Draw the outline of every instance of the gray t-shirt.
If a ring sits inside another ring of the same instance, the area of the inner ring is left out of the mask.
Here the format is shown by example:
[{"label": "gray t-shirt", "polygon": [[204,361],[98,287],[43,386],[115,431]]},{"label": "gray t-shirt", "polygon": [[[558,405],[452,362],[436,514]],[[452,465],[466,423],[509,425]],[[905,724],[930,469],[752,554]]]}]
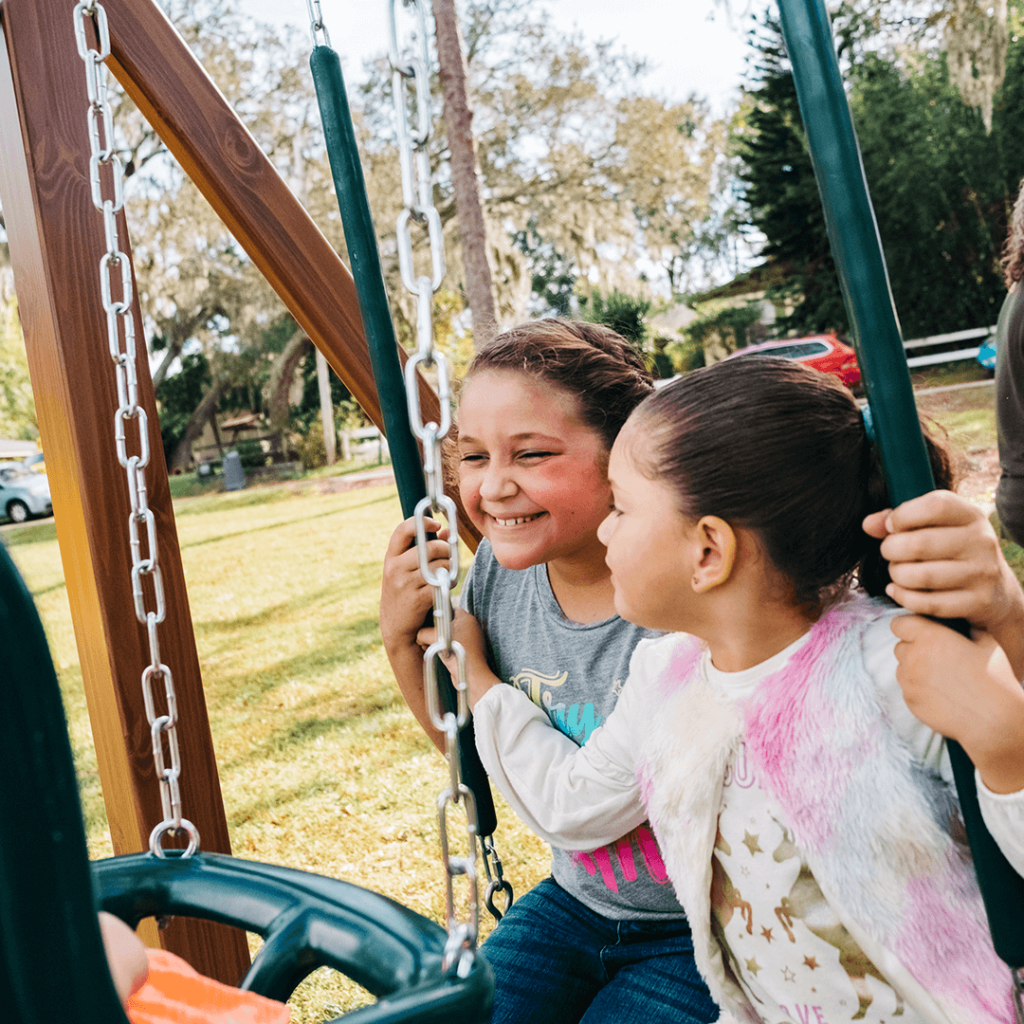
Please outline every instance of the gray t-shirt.
[{"label": "gray t-shirt", "polygon": [[[652,634],[616,616],[598,623],[582,625],[566,619],[552,591],[544,564],[519,571],[505,569],[495,560],[488,540],[482,540],[463,588],[460,604],[478,619],[487,637],[496,675],[523,691],[548,714],[554,726],[581,745],[611,712],[627,676],[630,658],[639,640]],[[684,914],[676,899],[651,828],[645,823],[613,844],[585,853],[552,849],[552,875],[563,888],[595,912],[612,919],[680,918]]]}]

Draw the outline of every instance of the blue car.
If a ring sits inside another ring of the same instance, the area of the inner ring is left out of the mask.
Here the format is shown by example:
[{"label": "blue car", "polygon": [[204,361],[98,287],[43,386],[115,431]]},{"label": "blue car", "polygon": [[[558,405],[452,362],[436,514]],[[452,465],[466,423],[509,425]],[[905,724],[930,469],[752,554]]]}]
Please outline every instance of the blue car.
[{"label": "blue car", "polygon": [[994,376],[996,367],[996,346],[995,335],[991,335],[982,344],[976,357],[978,362],[985,371],[986,376]]},{"label": "blue car", "polygon": [[52,505],[48,480],[45,474],[36,473],[26,469],[21,462],[0,462],[0,512],[13,522],[19,524],[25,522],[32,516],[48,516],[52,514]]}]

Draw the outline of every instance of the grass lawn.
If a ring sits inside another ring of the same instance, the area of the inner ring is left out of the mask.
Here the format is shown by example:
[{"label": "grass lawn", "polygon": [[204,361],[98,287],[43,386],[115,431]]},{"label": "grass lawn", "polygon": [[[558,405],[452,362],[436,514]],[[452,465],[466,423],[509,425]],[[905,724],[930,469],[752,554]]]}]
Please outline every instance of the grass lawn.
[{"label": "grass lawn", "polygon": [[964,453],[977,448],[994,448],[996,444],[996,427],[994,403],[994,383],[990,382],[979,386],[921,394],[917,395],[917,404],[920,411],[944,427],[955,447]]},{"label": "grass lawn", "polygon": [[[436,796],[447,782],[443,762],[406,709],[382,651],[377,614],[382,556],[392,529],[402,516],[393,486],[326,495],[280,487],[260,487],[230,494],[213,494],[176,501],[176,516],[233,850],[240,857],[284,864],[349,880],[384,893],[439,922],[444,918],[444,882],[439,853]],[[108,856],[111,850],[54,527],[49,522],[7,531],[4,536],[40,607],[63,688],[82,793],[91,857]],[[498,846],[508,876],[520,894],[545,875],[548,865],[547,849],[499,802]],[[292,999],[295,1024],[323,1020],[368,1000],[356,986],[324,970],[305,982]],[[482,913],[481,929],[489,930],[489,915]]]}]

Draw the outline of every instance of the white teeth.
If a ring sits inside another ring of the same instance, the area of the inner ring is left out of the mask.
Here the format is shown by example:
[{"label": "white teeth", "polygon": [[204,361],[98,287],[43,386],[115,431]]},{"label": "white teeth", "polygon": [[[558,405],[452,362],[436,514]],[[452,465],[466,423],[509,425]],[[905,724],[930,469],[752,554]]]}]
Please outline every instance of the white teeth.
[{"label": "white teeth", "polygon": [[536,520],[543,513],[537,513],[532,515],[522,517],[503,519],[496,517],[492,517],[497,524],[505,527],[518,525]]}]

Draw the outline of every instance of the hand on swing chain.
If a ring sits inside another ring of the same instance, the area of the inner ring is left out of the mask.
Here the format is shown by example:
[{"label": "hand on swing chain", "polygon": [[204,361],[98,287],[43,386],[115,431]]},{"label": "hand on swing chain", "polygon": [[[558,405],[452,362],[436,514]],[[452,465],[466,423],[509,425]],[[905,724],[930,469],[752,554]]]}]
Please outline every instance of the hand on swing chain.
[{"label": "hand on swing chain", "polygon": [[[934,491],[900,505],[897,509],[881,511],[865,518],[864,528],[868,534],[882,540],[881,553],[888,561],[892,582],[886,591],[891,598],[915,613],[946,619],[964,618],[973,626],[988,630],[1002,643],[1002,632],[1013,623],[1017,633],[1024,622],[1024,593],[1002,555],[998,539],[982,510],[967,500],[948,491]],[[1018,675],[1024,674],[1024,664],[1017,666],[1015,652],[1007,649]]]},{"label": "hand on swing chain", "polygon": [[[380,609],[380,626],[385,649],[389,651],[416,643],[416,632],[421,628],[433,605],[432,589],[424,580],[420,571],[416,542],[415,518],[408,518],[396,528],[390,539],[384,560]],[[438,521],[427,518],[424,525],[436,533],[438,538],[427,543],[432,570],[449,567],[447,539],[450,531]]]},{"label": "hand on swing chain", "polygon": [[[469,696],[470,708],[474,707],[477,701],[492,687],[500,684],[500,680],[491,670],[487,660],[487,648],[483,631],[475,617],[462,609],[455,608],[452,626],[452,639],[464,646],[466,657],[466,673]],[[416,641],[424,650],[437,640],[437,630],[433,627],[424,627],[417,633]],[[450,671],[454,671],[454,660],[442,655],[442,660]]]},{"label": "hand on swing chain", "polygon": [[908,707],[919,720],[938,732],[961,743],[989,789],[997,793],[1015,793],[1024,787],[1024,693],[999,645],[985,631],[978,631],[969,639],[931,619],[911,615],[894,618],[891,629],[899,639],[894,651],[898,661],[897,678]]}]

